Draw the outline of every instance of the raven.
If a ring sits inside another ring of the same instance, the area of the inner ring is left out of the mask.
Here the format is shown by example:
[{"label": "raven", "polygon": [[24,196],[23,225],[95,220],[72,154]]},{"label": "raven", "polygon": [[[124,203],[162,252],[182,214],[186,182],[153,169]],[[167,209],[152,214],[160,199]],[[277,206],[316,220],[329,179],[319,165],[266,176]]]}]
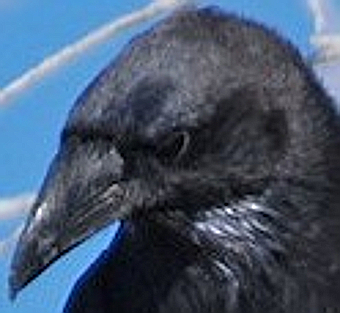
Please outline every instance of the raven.
[{"label": "raven", "polygon": [[65,307],[67,313],[157,313],[339,313],[340,304],[340,123],[332,101],[293,45],[263,25],[221,11],[217,8],[182,8],[131,41],[115,60],[104,69],[77,100],[62,131],[60,145],[19,241],[11,267],[10,284],[13,296],[63,254],[102,228],[117,220],[122,221],[118,235],[112,244],[87,271],[74,287]]}]

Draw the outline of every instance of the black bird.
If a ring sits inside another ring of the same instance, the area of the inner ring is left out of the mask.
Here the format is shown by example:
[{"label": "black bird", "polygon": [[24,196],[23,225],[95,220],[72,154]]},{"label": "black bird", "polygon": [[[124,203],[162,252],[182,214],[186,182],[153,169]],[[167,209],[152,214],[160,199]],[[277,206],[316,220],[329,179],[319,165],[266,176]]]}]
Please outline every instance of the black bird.
[{"label": "black bird", "polygon": [[65,313],[107,313],[111,312],[140,313],[332,313],[340,311],[340,125],[333,103],[295,48],[275,33],[259,24],[222,12],[216,8],[187,8],[175,13],[132,41],[113,62],[98,76],[77,101],[62,132],[60,146],[19,241],[12,265],[10,284],[13,296],[64,253],[113,221],[122,220],[122,226],[112,246],[103,253],[76,285],[65,307]]}]

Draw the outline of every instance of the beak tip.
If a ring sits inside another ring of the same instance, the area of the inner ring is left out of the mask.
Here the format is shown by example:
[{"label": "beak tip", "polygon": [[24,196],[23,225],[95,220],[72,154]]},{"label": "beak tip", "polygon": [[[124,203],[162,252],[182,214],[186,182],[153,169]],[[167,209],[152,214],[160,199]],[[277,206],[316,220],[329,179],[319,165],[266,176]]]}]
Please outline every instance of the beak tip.
[{"label": "beak tip", "polygon": [[9,278],[8,284],[9,290],[9,298],[12,302],[15,301],[19,292],[22,289],[21,285],[18,280],[15,274],[14,275],[13,271]]},{"label": "beak tip", "polygon": [[10,286],[9,294],[9,298],[11,302],[14,302],[16,300],[18,292],[14,289],[11,287]]},{"label": "beak tip", "polygon": [[16,250],[13,257],[8,280],[9,297],[11,301],[15,300],[18,294],[28,283],[34,279],[39,268],[39,256],[35,254],[35,250],[33,250],[31,245],[19,240]]},{"label": "beak tip", "polygon": [[11,273],[8,279],[8,290],[9,298],[11,301],[15,301],[17,297],[21,290],[22,290],[33,280],[38,276],[39,272],[35,271],[34,271],[30,268],[26,268],[20,267],[20,262],[19,267],[14,265],[14,268],[12,264]]}]

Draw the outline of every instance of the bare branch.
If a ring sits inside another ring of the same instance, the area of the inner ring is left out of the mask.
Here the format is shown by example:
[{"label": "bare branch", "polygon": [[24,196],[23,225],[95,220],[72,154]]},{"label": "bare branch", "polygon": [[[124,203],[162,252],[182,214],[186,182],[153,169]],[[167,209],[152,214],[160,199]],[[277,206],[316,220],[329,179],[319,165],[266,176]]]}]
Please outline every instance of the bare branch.
[{"label": "bare branch", "polygon": [[29,193],[26,194],[22,194],[15,197],[9,198],[4,198],[0,199],[0,220],[6,220],[14,218],[25,215],[26,214],[33,203],[36,195]]},{"label": "bare branch", "polygon": [[0,104],[4,104],[14,97],[19,95],[27,89],[36,84],[49,74],[50,74],[73,60],[78,58],[87,51],[105,42],[119,32],[138,23],[145,21],[161,13],[189,2],[186,0],[155,0],[145,7],[135,12],[119,18],[116,20],[94,31],[75,43],[67,46],[55,54],[47,58],[39,65],[29,70],[0,91]]},{"label": "bare branch", "polygon": [[311,11],[314,17],[314,21],[315,33],[321,33],[325,31],[326,27],[326,14],[324,6],[323,0],[308,0],[308,3]]},{"label": "bare branch", "polygon": [[8,237],[1,241],[0,242],[0,257],[3,256],[8,255],[8,253],[14,245],[18,239],[20,235],[23,228],[23,225],[20,225],[20,226],[16,228],[14,232]]},{"label": "bare branch", "polygon": [[340,61],[340,33],[338,34],[320,35],[316,35],[311,37],[311,42],[317,49],[317,54],[314,60],[315,64],[319,64],[328,63],[336,61]]},{"label": "bare branch", "polygon": [[335,32],[331,33],[329,31],[329,25],[330,21],[329,12],[325,9],[331,7],[331,3],[327,0],[308,0],[308,3],[314,18],[315,32],[310,39],[311,43],[316,49],[316,54],[312,61],[317,65],[324,64],[336,61],[340,61],[340,33]]}]

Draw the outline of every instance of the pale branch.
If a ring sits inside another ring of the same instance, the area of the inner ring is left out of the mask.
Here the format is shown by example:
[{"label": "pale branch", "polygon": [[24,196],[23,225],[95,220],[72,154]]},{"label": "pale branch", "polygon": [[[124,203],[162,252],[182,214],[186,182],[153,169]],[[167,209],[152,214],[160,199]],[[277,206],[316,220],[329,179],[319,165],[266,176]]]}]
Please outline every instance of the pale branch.
[{"label": "pale branch", "polygon": [[119,18],[109,23],[90,33],[78,41],[65,47],[60,51],[53,55],[48,57],[39,64],[28,71],[5,87],[0,92],[0,104],[4,104],[14,97],[19,95],[26,90],[40,81],[48,75],[54,72],[71,61],[78,58],[87,51],[105,42],[119,32],[138,23],[151,19],[157,15],[189,2],[188,0],[155,0],[145,7],[137,11]]},{"label": "pale branch", "polygon": [[20,235],[23,228],[23,227],[22,223],[20,226],[16,228],[14,232],[9,236],[2,240],[0,240],[0,257],[8,255],[8,254],[12,249],[12,248],[17,241]]},{"label": "pale branch", "polygon": [[314,33],[310,39],[311,44],[316,48],[316,53],[312,61],[316,65],[328,64],[332,62],[340,61],[340,32],[332,32],[332,33],[327,30],[329,22],[329,17],[327,13],[326,6],[331,7],[331,3],[326,3],[327,0],[308,0],[308,3],[313,16],[314,22]]},{"label": "pale branch", "polygon": [[31,193],[24,193],[26,194],[21,194],[17,196],[13,197],[4,198],[0,198],[0,221],[3,220],[7,220],[22,216],[26,214],[33,203],[35,198],[35,195]]}]

